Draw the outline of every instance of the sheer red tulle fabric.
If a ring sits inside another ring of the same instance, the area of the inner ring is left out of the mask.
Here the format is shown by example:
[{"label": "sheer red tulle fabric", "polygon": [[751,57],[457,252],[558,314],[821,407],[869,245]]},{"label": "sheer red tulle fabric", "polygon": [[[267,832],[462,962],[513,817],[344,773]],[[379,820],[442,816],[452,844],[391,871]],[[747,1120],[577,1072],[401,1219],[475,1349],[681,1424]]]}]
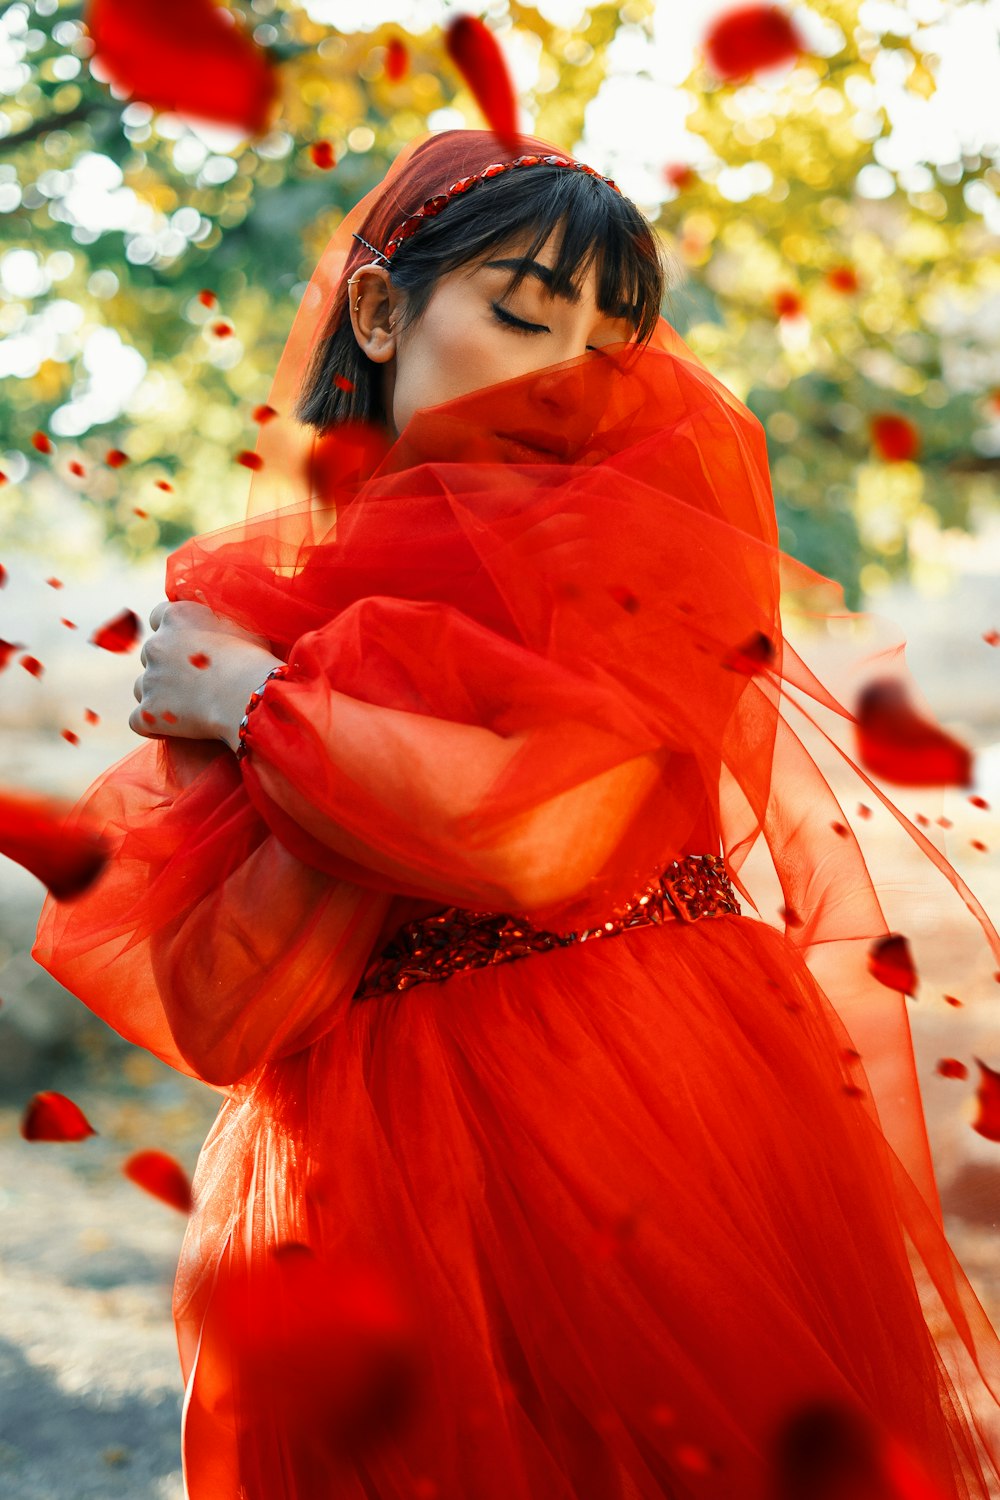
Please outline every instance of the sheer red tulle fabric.
[{"label": "sheer red tulle fabric", "polygon": [[[43,911],[35,957],[122,1035],[228,1095],[199,1164],[175,1302],[185,1380],[185,1475],[189,1500],[434,1497],[438,1500],[700,1496],[769,1500],[768,1445],[784,1415],[809,1396],[849,1402],[896,1436],[950,1500],[985,1500],[997,1475],[1000,1343],[944,1237],[903,997],[869,975],[868,948],[904,917],[875,894],[896,883],[888,845],[863,855],[853,811],[859,792],[893,811],[903,840],[988,950],[997,934],[947,862],[852,760],[848,701],[866,666],[904,674],[901,650],[865,636],[835,685],[819,682],[778,614],[782,582],[815,620],[846,615],[835,589],[780,556],[761,426],[662,322],[648,349],[620,346],[420,413],[386,453],[350,429],[316,441],[289,416],[297,384],[350,271],[372,259],[350,232],[378,243],[404,212],[497,155],[490,136],[471,132],[426,141],[342,224],[308,289],[269,400],[280,415],[263,429],[248,521],[190,541],[169,560],[167,589],[264,636],[291,667],[253,713],[244,762],[220,745],[150,741],[100,779],[82,806],[112,841],[116,855],[89,892]],[[557,932],[595,926],[679,855],[721,851],[742,891],[745,916],[638,930],[353,1004],[367,959],[404,920],[446,906],[521,913]],[[310,1370],[335,1405],[358,1338],[338,1321],[319,1338],[301,1309],[348,1263],[376,1267],[418,1327],[419,1373],[395,1423],[362,1450],[321,1436],[344,1428],[343,1414],[261,1397],[267,1370]],[[267,1359],[227,1333],[228,1292],[292,1242],[316,1256],[295,1297],[252,1303]],[[540,418],[567,440],[562,462],[514,463],[501,435],[538,429]]]}]

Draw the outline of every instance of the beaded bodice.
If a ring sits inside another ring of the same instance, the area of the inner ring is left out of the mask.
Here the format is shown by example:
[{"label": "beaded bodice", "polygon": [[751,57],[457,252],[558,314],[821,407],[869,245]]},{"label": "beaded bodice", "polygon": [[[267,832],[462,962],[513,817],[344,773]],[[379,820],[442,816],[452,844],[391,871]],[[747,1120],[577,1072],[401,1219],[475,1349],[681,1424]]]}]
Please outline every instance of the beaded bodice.
[{"label": "beaded bodice", "polygon": [[656,925],[675,920],[688,923],[708,918],[742,914],[721,855],[688,855],[672,864],[599,926],[578,932],[560,934],[535,928],[525,917],[506,913],[478,912],[452,907],[403,925],[370,962],[354,994],[357,1002],[394,991],[401,992],[421,983],[441,981],[466,970],[507,962],[538,952],[614,936],[638,926]]}]

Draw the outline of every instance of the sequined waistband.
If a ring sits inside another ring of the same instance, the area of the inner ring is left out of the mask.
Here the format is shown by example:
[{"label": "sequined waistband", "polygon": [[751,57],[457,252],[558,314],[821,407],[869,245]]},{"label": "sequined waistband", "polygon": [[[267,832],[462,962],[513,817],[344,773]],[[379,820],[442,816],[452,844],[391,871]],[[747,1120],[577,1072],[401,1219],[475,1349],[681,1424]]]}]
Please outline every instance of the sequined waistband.
[{"label": "sequined waistband", "polygon": [[443,981],[455,973],[519,959],[533,953],[618,935],[633,928],[676,920],[689,923],[707,918],[742,914],[721,855],[689,855],[673,863],[599,927],[563,935],[535,928],[526,918],[504,913],[469,911],[455,906],[402,926],[370,962],[354,994],[357,1002],[395,991],[400,993],[419,983]]}]

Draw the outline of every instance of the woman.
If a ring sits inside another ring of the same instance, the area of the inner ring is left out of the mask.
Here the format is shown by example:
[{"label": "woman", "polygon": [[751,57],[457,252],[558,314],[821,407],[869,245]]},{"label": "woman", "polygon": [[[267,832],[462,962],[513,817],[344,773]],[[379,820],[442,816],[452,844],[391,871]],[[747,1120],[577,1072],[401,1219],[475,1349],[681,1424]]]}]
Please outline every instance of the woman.
[{"label": "woman", "polygon": [[[111,836],[116,856],[88,894],[43,913],[35,956],[124,1035],[227,1094],[201,1158],[174,1299],[185,1382],[184,1463],[189,1500],[436,1497],[440,1500],[610,1500],[773,1495],[772,1450],[790,1415],[811,1401],[860,1416],[923,1470],[943,1497],[986,1497],[996,1464],[969,1402],[1000,1400],[1000,1343],[943,1238],[902,996],[869,975],[869,950],[889,932],[855,836],[812,752],[843,712],[781,637],[775,521],[760,427],[659,318],[663,272],[650,227],[610,182],[534,139],[510,156],[486,132],[440,134],[411,149],[336,232],[306,293],[274,384],[248,523],[188,543],[171,560],[130,723],[152,742],[105,775],[84,806]],[[383,1333],[357,1351],[349,1266],[383,1277]],[[417,1378],[394,1386],[392,1307],[401,1307]],[[945,1324],[961,1338],[945,1363]]]}]

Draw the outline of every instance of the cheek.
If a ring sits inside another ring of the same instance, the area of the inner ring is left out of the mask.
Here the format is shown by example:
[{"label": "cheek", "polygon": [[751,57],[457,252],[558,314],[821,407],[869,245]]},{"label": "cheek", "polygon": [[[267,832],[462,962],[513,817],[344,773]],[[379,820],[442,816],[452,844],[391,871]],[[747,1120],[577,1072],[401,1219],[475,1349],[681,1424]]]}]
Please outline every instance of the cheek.
[{"label": "cheek", "polygon": [[398,357],[393,398],[393,419],[399,432],[417,409],[443,403],[532,369],[527,339],[520,340],[492,322],[479,307],[436,308],[431,303]]}]

